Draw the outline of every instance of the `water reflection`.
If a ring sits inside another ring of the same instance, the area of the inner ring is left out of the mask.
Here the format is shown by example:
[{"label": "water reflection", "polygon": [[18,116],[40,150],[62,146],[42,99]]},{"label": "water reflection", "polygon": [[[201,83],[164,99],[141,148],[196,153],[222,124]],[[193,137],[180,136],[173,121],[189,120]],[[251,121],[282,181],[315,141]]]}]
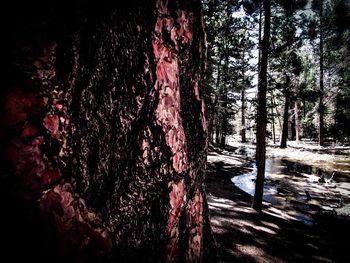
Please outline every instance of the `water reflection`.
[{"label": "water reflection", "polygon": [[[263,199],[266,201],[290,211],[290,213],[300,218],[306,223],[312,223],[312,215],[324,211],[346,215],[350,215],[350,178],[342,173],[333,171],[331,173],[320,168],[324,166],[313,166],[281,158],[276,157],[266,159],[266,170]],[[238,187],[251,195],[254,195],[255,187],[256,168],[255,164],[251,172],[232,178],[232,182]]]}]

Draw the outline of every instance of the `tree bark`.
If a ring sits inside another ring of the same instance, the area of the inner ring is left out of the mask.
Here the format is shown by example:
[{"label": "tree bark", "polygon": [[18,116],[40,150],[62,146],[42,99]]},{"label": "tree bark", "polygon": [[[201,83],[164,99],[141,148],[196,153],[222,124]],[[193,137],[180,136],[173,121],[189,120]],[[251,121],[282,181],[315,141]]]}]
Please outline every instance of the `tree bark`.
[{"label": "tree bark", "polygon": [[[222,130],[219,115],[220,117],[219,110],[216,110],[216,118],[215,122],[216,130],[216,138],[215,140],[216,144],[220,144],[221,139],[221,135],[220,130]],[[218,91],[220,91],[221,73],[221,65],[222,59],[221,56],[218,65],[218,70],[216,83],[216,87]],[[215,106],[216,106],[220,103],[218,99],[219,94],[216,94],[215,100],[216,102]]]},{"label": "tree bark", "polygon": [[241,134],[241,139],[242,143],[245,143],[247,141],[246,138],[246,130],[245,113],[245,89],[246,88],[242,87],[241,94],[241,104],[242,102],[241,109],[241,127],[242,125]]},{"label": "tree bark", "polygon": [[223,130],[227,129],[227,120],[224,118],[223,117],[222,124],[222,130],[223,128],[220,140],[220,147],[221,149],[225,149],[226,143],[226,132]]},{"label": "tree bark", "polygon": [[266,131],[267,115],[266,102],[267,80],[268,51],[269,47],[270,31],[270,0],[264,0],[264,14],[265,18],[264,25],[264,34],[263,39],[261,45],[261,64],[259,73],[258,94],[257,126],[256,141],[256,155],[257,175],[256,179],[255,192],[253,202],[253,208],[258,211],[261,211],[262,205],[263,190],[265,173],[266,144]]},{"label": "tree bark", "polygon": [[289,82],[289,77],[286,76],[286,80],[285,99],[285,103],[284,108],[283,121],[282,132],[281,137],[280,148],[285,148],[287,147],[288,131],[289,113],[289,94],[288,90]]},{"label": "tree bark", "polygon": [[221,128],[222,124],[220,123],[221,119],[221,117],[220,119],[218,115],[217,118],[217,119],[215,123],[216,123],[216,137],[215,141],[217,145],[218,144],[219,145],[221,141],[221,135],[222,137],[221,131],[222,129]]},{"label": "tree bark", "polygon": [[275,107],[273,101],[273,93],[271,90],[271,105],[272,105],[271,109],[272,127],[273,143],[276,144],[276,138],[275,123],[274,109]]},{"label": "tree bark", "polygon": [[262,41],[261,43],[262,27],[262,3],[259,3],[259,24],[258,41],[258,71],[260,74],[261,64],[261,53],[262,49],[261,45]]},{"label": "tree bark", "polygon": [[246,141],[246,132],[245,113],[245,73],[245,63],[244,59],[245,55],[245,47],[243,48],[242,63],[242,78],[241,97],[241,139],[242,143],[245,143]]},{"label": "tree bark", "polygon": [[299,143],[300,139],[300,126],[299,109],[298,102],[296,99],[294,108],[295,120],[295,131],[296,137],[295,135],[296,139],[295,137],[297,143]]},{"label": "tree bark", "polygon": [[73,3],[66,1],[38,1],[23,5],[14,5],[8,9],[15,23],[8,25],[7,43],[2,62],[7,70],[1,95],[2,101],[0,110],[1,170],[1,185],[2,225],[9,230],[1,236],[5,248],[2,257],[15,261],[23,256],[27,261],[42,262],[212,262],[210,227],[203,181],[206,163],[207,129],[199,81],[202,72],[205,48],[200,1],[166,1],[162,0],[146,1],[134,0],[121,3],[114,1],[107,3],[80,0]]}]

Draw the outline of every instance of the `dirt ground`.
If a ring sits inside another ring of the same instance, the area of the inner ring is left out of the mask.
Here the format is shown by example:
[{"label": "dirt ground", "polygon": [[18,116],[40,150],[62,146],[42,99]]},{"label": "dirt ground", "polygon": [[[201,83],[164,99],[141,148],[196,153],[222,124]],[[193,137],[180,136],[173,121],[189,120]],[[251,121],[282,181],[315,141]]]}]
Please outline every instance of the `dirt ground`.
[{"label": "dirt ground", "polygon": [[221,151],[216,148],[211,148],[212,152],[221,157],[214,162],[208,162],[208,168],[206,180],[206,185],[210,215],[210,219],[218,252],[220,262],[323,262],[350,262],[349,244],[350,228],[350,218],[326,214],[321,214],[315,217],[315,224],[310,226],[290,216],[282,210],[274,207],[270,204],[264,203],[263,212],[259,214],[251,208],[252,197],[236,187],[231,181],[232,177],[243,173],[245,169],[248,169],[252,161],[232,151]]}]

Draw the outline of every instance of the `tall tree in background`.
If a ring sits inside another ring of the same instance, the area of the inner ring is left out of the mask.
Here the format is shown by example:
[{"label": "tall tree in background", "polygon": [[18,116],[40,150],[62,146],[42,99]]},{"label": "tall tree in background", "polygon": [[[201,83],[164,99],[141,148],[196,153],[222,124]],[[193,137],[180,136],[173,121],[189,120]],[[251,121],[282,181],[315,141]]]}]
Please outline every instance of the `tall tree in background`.
[{"label": "tall tree in background", "polygon": [[[232,135],[234,131],[232,122],[240,112],[241,118],[235,130],[239,130],[244,142],[245,129],[247,116],[246,105],[247,100],[246,95],[246,89],[250,89],[252,78],[251,73],[252,67],[249,63],[252,56],[252,52],[254,48],[253,35],[250,31],[254,31],[254,23],[253,19],[250,15],[240,16],[234,14],[242,12],[238,1],[232,0],[228,1],[224,0],[203,0],[206,26],[207,26],[208,54],[208,69],[205,82],[207,103],[208,110],[207,114],[209,121],[209,130],[213,142],[215,137],[215,142],[223,148],[226,143],[226,139],[228,135]],[[239,98],[243,103],[239,109],[236,102]]]},{"label": "tall tree in background", "polygon": [[333,83],[332,87],[329,87],[329,93],[333,94],[330,101],[333,101],[333,113],[330,118],[332,122],[330,125],[331,128],[329,134],[333,137],[335,141],[345,141],[350,138],[350,57],[350,2],[346,0],[333,0],[331,3],[330,21],[332,26],[333,32],[327,46],[328,55],[326,58],[326,63],[330,71],[329,75],[333,77]]},{"label": "tall tree in background", "polygon": [[42,262],[192,262],[213,261],[209,247],[210,241],[206,197],[202,186],[206,159],[206,125],[203,102],[199,82],[203,68],[205,47],[200,0],[154,1],[133,0],[122,3],[78,0],[73,3],[69,1],[39,1],[11,5],[7,10],[13,19],[12,24],[1,22],[2,31],[6,38],[6,48],[2,49],[2,65],[7,71],[2,81],[0,117],[1,165],[0,181],[1,188],[2,226],[9,230],[1,234],[3,257],[15,261],[25,254],[27,261]]},{"label": "tall tree in background", "polygon": [[239,39],[237,48],[238,58],[236,61],[236,68],[241,70],[239,75],[238,73],[238,79],[237,83],[238,87],[238,93],[240,90],[240,95],[241,107],[240,111],[241,119],[240,128],[241,142],[247,142],[246,133],[246,127],[247,111],[246,113],[247,105],[247,97],[246,90],[252,87],[252,77],[249,73],[249,71],[252,72],[256,70],[255,66],[250,65],[252,57],[253,57],[252,52],[256,44],[251,39],[255,36],[251,33],[254,29],[254,24],[253,20],[250,16],[246,16],[237,22],[239,25],[240,30],[236,33],[238,33],[236,37]]},{"label": "tall tree in background", "polygon": [[259,74],[258,93],[257,123],[256,140],[256,153],[257,175],[256,179],[255,192],[253,202],[253,208],[258,211],[261,211],[265,172],[266,146],[266,128],[267,118],[266,101],[267,79],[268,52],[269,48],[270,38],[270,17],[271,5],[270,0],[264,0],[263,6],[264,10],[264,33],[261,45],[261,62]]},{"label": "tall tree in background", "polygon": [[[275,78],[273,81],[275,88],[279,89],[284,101],[283,120],[282,129],[280,139],[280,148],[287,148],[287,139],[295,136],[295,125],[290,125],[291,114],[290,113],[293,100],[296,101],[297,93],[299,82],[299,78],[302,68],[300,59],[297,53],[299,48],[301,47],[301,39],[297,36],[296,29],[298,25],[298,20],[295,15],[296,11],[305,6],[306,1],[300,0],[289,1],[285,0],[279,0],[278,5],[274,8],[273,25],[272,48],[271,52],[270,77]],[[299,122],[291,122],[295,124]]]},{"label": "tall tree in background", "polygon": [[319,35],[319,90],[318,121],[318,137],[319,145],[322,146],[324,145],[324,139],[325,135],[324,128],[324,114],[325,110],[324,101],[324,0],[312,0],[312,9],[316,14],[316,19],[318,23],[318,29],[317,31]]}]

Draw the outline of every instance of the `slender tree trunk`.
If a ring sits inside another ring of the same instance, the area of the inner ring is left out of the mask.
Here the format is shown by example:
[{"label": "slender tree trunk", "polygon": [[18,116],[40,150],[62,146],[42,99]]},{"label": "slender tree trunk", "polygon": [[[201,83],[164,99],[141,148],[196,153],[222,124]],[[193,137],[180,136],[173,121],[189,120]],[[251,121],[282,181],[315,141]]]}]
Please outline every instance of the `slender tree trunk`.
[{"label": "slender tree trunk", "polygon": [[226,138],[228,127],[228,120],[226,111],[227,105],[227,93],[225,89],[222,95],[223,100],[222,107],[224,110],[225,108],[223,115],[222,114],[221,132],[220,144],[220,148],[224,149],[226,145]]},{"label": "slender tree trunk", "polygon": [[[222,130],[221,125],[220,119],[219,116],[219,111],[216,111],[216,122],[215,120],[216,126],[216,136],[215,140],[216,144],[220,144],[221,138],[220,131]],[[218,70],[216,82],[216,88],[219,92],[220,91],[221,73],[221,66],[222,58],[221,56],[218,65]],[[217,102],[215,106],[216,106],[220,103],[218,100],[218,94],[216,94],[215,98],[216,102]]]},{"label": "slender tree trunk", "polygon": [[218,117],[217,116],[216,125],[216,136],[215,140],[216,144],[220,144],[221,140],[221,123],[220,121],[222,120]]},{"label": "slender tree trunk", "polygon": [[241,91],[241,104],[242,102],[241,109],[241,128],[242,126],[241,133],[241,140],[244,144],[247,140],[246,139],[246,130],[245,113],[245,91],[244,86]]},{"label": "slender tree trunk", "polygon": [[337,94],[335,102],[334,120],[334,125],[335,129],[334,134],[334,142],[336,142],[338,138],[339,134],[337,126],[338,126],[339,107],[339,98]]},{"label": "slender tree trunk", "polygon": [[218,102],[218,97],[219,96],[215,95],[215,99],[213,104],[212,105],[210,112],[211,118],[210,117],[210,122],[208,128],[210,130],[208,135],[209,137],[210,142],[214,143],[214,133],[216,133],[216,130],[215,130],[217,126],[216,123],[217,123],[216,120],[217,116],[216,109]]},{"label": "slender tree trunk", "polygon": [[275,109],[276,109],[276,113],[278,121],[278,123],[281,130],[282,128],[281,115],[278,110],[276,101],[275,100],[274,94],[272,93],[273,104]]},{"label": "slender tree trunk", "polygon": [[264,15],[265,19],[264,24],[264,34],[263,39],[261,45],[261,64],[259,73],[258,94],[257,126],[256,141],[256,155],[257,175],[255,188],[255,192],[253,202],[253,208],[258,211],[261,211],[262,205],[263,189],[264,185],[265,169],[266,147],[266,131],[267,115],[266,102],[267,80],[268,51],[269,47],[270,31],[270,0],[264,0]]},{"label": "slender tree trunk", "polygon": [[67,6],[65,1],[36,1],[24,5],[18,4],[7,9],[14,21],[8,24],[7,48],[2,51],[2,63],[8,71],[1,90],[0,163],[2,226],[9,230],[1,233],[3,257],[15,262],[24,257],[30,262],[211,262],[211,241],[205,192],[202,184],[206,165],[207,131],[203,102],[199,85],[205,48],[200,1],[177,0],[175,5],[163,0],[145,1],[133,0],[121,3],[117,2],[81,1]]},{"label": "slender tree trunk", "polygon": [[227,110],[228,102],[228,98],[227,94],[228,90],[228,75],[229,59],[227,54],[225,54],[225,63],[226,67],[225,68],[224,83],[224,87],[221,92],[222,100],[222,105],[223,111],[222,118],[221,133],[220,148],[224,149],[226,145],[226,138],[228,130],[228,114]]},{"label": "slender tree trunk", "polygon": [[261,53],[262,49],[261,45],[262,41],[261,43],[262,27],[262,3],[258,4],[260,5],[259,10],[259,24],[258,41],[258,46],[259,44],[258,49],[258,72],[260,75],[261,61]]},{"label": "slender tree trunk", "polygon": [[281,137],[280,148],[285,148],[287,147],[288,131],[289,112],[289,94],[288,90],[289,82],[288,77],[286,77],[287,81],[286,79],[285,101],[284,110],[283,120],[282,133]]},{"label": "slender tree trunk", "polygon": [[220,148],[224,149],[226,145],[226,137],[227,133],[226,135],[227,125],[228,127],[227,123],[227,119],[225,118],[223,118],[222,123],[222,132],[220,140]]},{"label": "slender tree trunk", "polygon": [[295,140],[296,135],[295,126],[295,118],[294,116],[290,116],[289,118],[290,130],[288,131],[289,139],[291,140]]},{"label": "slender tree trunk", "polygon": [[299,111],[298,102],[296,99],[294,108],[295,120],[295,130],[296,138],[296,142],[299,143],[300,139],[300,126]]},{"label": "slender tree trunk", "polygon": [[245,68],[244,61],[245,51],[243,47],[243,49],[242,71],[242,75],[243,81],[242,79],[241,96],[241,140],[243,143],[246,142],[246,132],[245,113],[245,74]]},{"label": "slender tree trunk", "polygon": [[[276,144],[276,140],[275,127],[275,123],[274,110],[272,110],[276,107],[272,106],[274,107],[271,107],[272,128],[273,139],[273,143]],[[271,105],[275,105],[273,103],[273,92],[270,93],[272,93],[271,96]]]},{"label": "slender tree trunk", "polygon": [[324,80],[323,59],[323,30],[323,22],[322,24],[323,16],[323,1],[321,1],[319,14],[320,20],[320,41],[319,45],[320,51],[320,65],[319,63],[320,70],[319,91],[320,91],[319,98],[319,106],[318,110],[319,116],[319,145],[322,146],[324,145],[324,105],[323,101],[324,93]]}]

